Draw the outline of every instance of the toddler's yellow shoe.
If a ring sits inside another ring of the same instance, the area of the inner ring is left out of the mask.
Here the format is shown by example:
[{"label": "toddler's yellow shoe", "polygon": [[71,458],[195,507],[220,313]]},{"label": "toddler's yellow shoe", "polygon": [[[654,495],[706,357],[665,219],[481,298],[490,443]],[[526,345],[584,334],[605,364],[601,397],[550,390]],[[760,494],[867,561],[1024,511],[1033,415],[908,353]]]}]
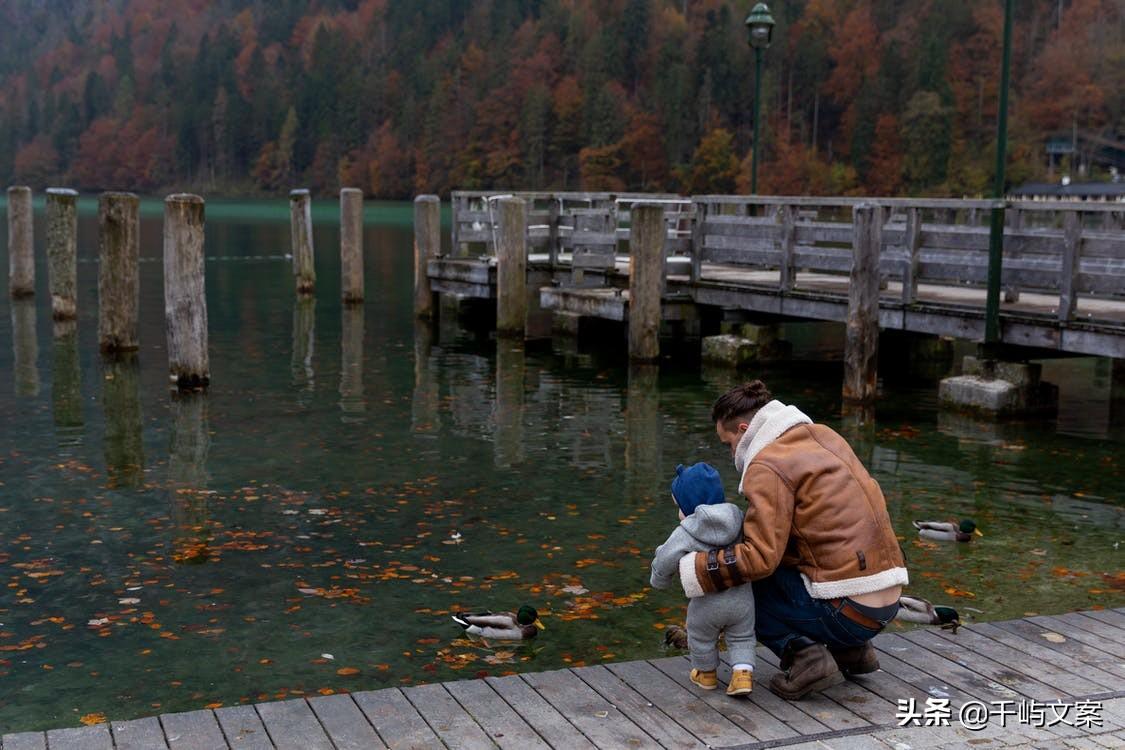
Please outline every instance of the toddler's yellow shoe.
[{"label": "toddler's yellow shoe", "polygon": [[753,672],[749,670],[734,670],[726,691],[727,695],[734,696],[743,696],[751,693],[753,685]]},{"label": "toddler's yellow shoe", "polygon": [[690,673],[690,679],[692,683],[705,690],[714,690],[718,685],[716,671],[703,671],[696,669],[692,669]]}]

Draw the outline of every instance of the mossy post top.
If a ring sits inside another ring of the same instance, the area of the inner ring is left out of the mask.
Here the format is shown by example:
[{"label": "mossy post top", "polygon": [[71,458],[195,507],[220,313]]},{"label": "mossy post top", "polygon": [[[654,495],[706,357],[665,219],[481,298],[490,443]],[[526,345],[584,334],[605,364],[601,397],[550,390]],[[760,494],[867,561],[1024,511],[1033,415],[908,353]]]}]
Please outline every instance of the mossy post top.
[{"label": "mossy post top", "polygon": [[291,200],[295,200],[304,197],[310,196],[310,191],[307,189],[294,189],[289,192],[289,196]]},{"label": "mossy post top", "polygon": [[165,202],[167,204],[204,204],[204,199],[197,195],[186,193],[178,193],[176,194],[172,194],[166,197]]},{"label": "mossy post top", "polygon": [[47,195],[56,199],[71,202],[75,200],[78,196],[78,192],[74,189],[51,187],[45,191]]}]

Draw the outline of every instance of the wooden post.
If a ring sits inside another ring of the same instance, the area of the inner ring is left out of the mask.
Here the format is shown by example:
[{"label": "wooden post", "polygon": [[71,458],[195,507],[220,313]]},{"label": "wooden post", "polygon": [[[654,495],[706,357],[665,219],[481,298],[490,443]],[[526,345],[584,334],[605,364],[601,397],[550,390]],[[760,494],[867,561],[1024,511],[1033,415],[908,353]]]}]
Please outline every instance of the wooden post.
[{"label": "wooden post", "polygon": [[1082,225],[1081,220],[1077,211],[1067,211],[1064,216],[1064,239],[1061,263],[1060,286],[1060,299],[1058,309],[1058,319],[1063,322],[1068,321],[1073,317],[1077,302],[1077,294],[1076,287],[1080,266]]},{"label": "wooden post", "polygon": [[137,487],[143,484],[144,459],[143,454],[143,425],[139,387],[139,370],[136,352],[125,352],[106,361],[102,381],[102,403],[105,423],[104,454],[109,487]]},{"label": "wooden post", "polygon": [[440,251],[440,198],[435,195],[421,195],[416,197],[414,204],[414,313],[417,318],[430,319],[433,314],[433,294],[428,274],[428,263],[430,259],[436,258]]},{"label": "wooden post", "polygon": [[692,220],[691,251],[691,262],[690,279],[693,284],[699,282],[701,275],[702,256],[704,250],[705,226],[708,210],[707,204],[699,202],[693,202],[694,210]]},{"label": "wooden post", "polygon": [[638,203],[633,206],[631,214],[630,269],[630,295],[628,316],[629,336],[629,358],[635,361],[655,361],[659,356],[659,334],[661,319],[661,301],[664,283],[665,245],[664,210],[662,204]]},{"label": "wooden post", "polygon": [[499,201],[499,232],[497,246],[497,316],[496,331],[499,336],[524,336],[527,317],[527,205],[522,198],[504,198]]},{"label": "wooden post", "polygon": [[347,423],[362,422],[366,406],[364,394],[363,369],[365,327],[364,308],[348,304],[342,312],[341,353],[341,363],[339,392],[341,397],[339,404],[344,416],[340,419]]},{"label": "wooden post", "polygon": [[793,289],[796,270],[794,265],[796,207],[780,206],[778,212],[778,219],[781,227],[780,242],[781,257],[779,271],[780,290],[787,293]]},{"label": "wooden post", "polygon": [[110,193],[100,195],[98,212],[99,228],[99,346],[102,352],[132,351],[138,349],[139,280],[139,198],[131,193]]},{"label": "wooden post", "polygon": [[204,229],[205,207],[202,197],[190,194],[172,194],[165,199],[163,242],[164,294],[170,379],[181,389],[205,388],[209,383],[208,330],[204,265]]},{"label": "wooden post", "polygon": [[66,188],[48,188],[47,193],[46,215],[47,225],[47,247],[49,284],[52,302],[52,315],[55,320],[72,320],[76,318],[77,308],[76,300],[77,286],[77,192]]},{"label": "wooden post", "polygon": [[310,192],[305,188],[290,191],[291,225],[291,239],[293,270],[297,294],[305,295],[313,293],[316,281],[311,216],[311,203]]},{"label": "wooden post", "polygon": [[906,255],[903,276],[902,296],[903,304],[909,305],[915,303],[917,299],[918,279],[920,259],[922,214],[920,208],[912,207],[907,209],[906,225],[903,244]]},{"label": "wooden post", "polygon": [[876,397],[877,358],[879,325],[879,258],[881,243],[881,224],[879,207],[862,201],[853,208],[853,261],[849,282],[849,303],[846,329],[845,352],[845,378],[843,386],[843,397],[846,402],[859,403],[871,403]]},{"label": "wooden post", "polygon": [[14,390],[17,395],[34,397],[38,395],[40,386],[38,368],[38,342],[36,328],[36,311],[34,301],[26,298],[13,300],[11,304],[11,314],[13,357]]},{"label": "wooden post", "polygon": [[341,248],[342,298],[344,303],[349,304],[364,302],[363,233],[363,192],[355,188],[343,188],[340,193],[341,225]]},{"label": "wooden post", "polygon": [[31,189],[25,186],[8,187],[8,241],[9,263],[9,287],[11,297],[16,298],[31,296],[35,293],[35,272],[33,248],[33,214]]},{"label": "wooden post", "polygon": [[173,416],[167,466],[167,481],[173,528],[172,545],[172,560],[179,565],[196,565],[206,563],[212,554],[211,542],[213,537],[209,520],[208,495],[198,490],[205,490],[208,484],[207,463],[211,441],[210,437],[208,399],[205,392],[193,393],[178,393],[173,398]]},{"label": "wooden post", "polygon": [[547,244],[548,256],[548,267],[553,272],[557,266],[560,249],[560,233],[559,228],[560,222],[562,198],[553,194],[549,199],[548,214],[548,240]]},{"label": "wooden post", "polygon": [[451,257],[456,258],[461,256],[461,245],[459,236],[460,222],[460,213],[464,205],[463,199],[456,191],[451,194]]},{"label": "wooden post", "polygon": [[434,330],[431,321],[414,320],[414,386],[412,400],[412,428],[415,433],[437,433],[440,428],[440,414],[441,398],[439,385],[432,359],[432,349],[434,338]]},{"label": "wooden post", "polygon": [[526,442],[523,428],[525,412],[525,354],[522,343],[500,341],[496,349],[496,375],[494,439],[494,465],[499,468],[508,468],[523,461]]}]

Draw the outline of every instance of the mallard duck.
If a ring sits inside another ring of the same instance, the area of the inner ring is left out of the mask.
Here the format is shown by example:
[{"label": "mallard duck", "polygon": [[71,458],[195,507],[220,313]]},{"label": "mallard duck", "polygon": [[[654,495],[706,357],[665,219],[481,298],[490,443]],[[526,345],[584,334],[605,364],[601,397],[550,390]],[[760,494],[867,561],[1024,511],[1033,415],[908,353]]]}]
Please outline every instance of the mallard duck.
[{"label": "mallard duck", "polygon": [[453,621],[462,627],[466,633],[484,638],[515,640],[525,640],[535,638],[540,629],[545,629],[535,608],[524,604],[516,613],[508,612],[458,613],[452,616]]},{"label": "mallard duck", "polygon": [[686,630],[681,626],[676,625],[666,628],[664,636],[664,643],[667,648],[673,648],[683,650],[688,649],[688,638]]},{"label": "mallard duck", "polygon": [[957,628],[961,625],[958,612],[953,608],[945,606],[936,606],[922,598],[906,596],[900,596],[899,603],[900,607],[895,619],[926,624],[938,625],[943,629],[948,629],[956,633]]},{"label": "mallard duck", "polygon": [[963,519],[958,525],[952,522],[934,521],[914,521],[913,524],[918,531],[921,538],[930,540],[968,542],[972,540],[974,534],[978,536],[983,536],[982,532],[977,528],[975,522],[969,519]]}]

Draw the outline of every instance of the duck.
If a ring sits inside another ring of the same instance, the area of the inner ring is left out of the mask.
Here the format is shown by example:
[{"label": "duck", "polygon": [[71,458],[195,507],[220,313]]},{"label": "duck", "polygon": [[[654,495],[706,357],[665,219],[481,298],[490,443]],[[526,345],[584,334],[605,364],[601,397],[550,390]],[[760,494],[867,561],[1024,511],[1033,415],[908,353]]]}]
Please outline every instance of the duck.
[{"label": "duck", "polygon": [[544,630],[545,626],[540,620],[537,610],[532,606],[524,605],[516,612],[500,612],[458,613],[452,616],[453,621],[463,628],[467,634],[486,638],[509,640],[527,640],[535,638],[540,630]]},{"label": "duck", "polygon": [[961,624],[958,612],[953,608],[946,606],[936,606],[921,597],[900,596],[899,602],[900,608],[894,619],[925,624],[937,625],[944,629],[948,629],[955,633]]},{"label": "duck", "polygon": [[970,519],[962,519],[959,524],[946,521],[913,521],[913,525],[918,531],[920,537],[924,539],[943,541],[971,542],[974,535],[983,536],[982,532],[978,529],[975,522]]}]

